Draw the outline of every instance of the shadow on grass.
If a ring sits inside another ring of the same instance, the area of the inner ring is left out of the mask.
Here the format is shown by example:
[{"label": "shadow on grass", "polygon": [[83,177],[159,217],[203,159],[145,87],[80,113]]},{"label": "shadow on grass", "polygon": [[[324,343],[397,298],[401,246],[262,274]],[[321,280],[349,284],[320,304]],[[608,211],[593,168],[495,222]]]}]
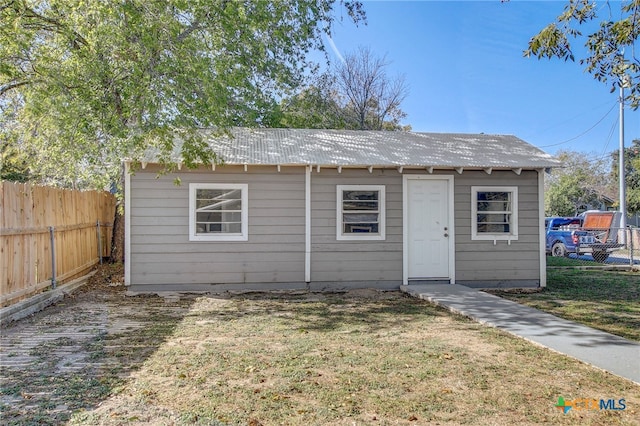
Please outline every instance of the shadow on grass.
[{"label": "shadow on grass", "polygon": [[141,368],[147,358],[168,340],[191,307],[192,301],[184,301],[166,307],[164,300],[158,297],[128,298],[112,289],[93,289],[66,299],[31,317],[2,330],[0,358],[0,415],[3,425],[55,425],[65,423],[77,410],[91,410],[123,386],[131,373]]},{"label": "shadow on grass", "polygon": [[[369,298],[361,294],[341,293],[298,294],[258,293],[199,297],[191,296],[168,302],[160,297],[125,297],[122,292],[104,287],[89,289],[3,331],[0,370],[0,410],[4,425],[51,425],[65,423],[77,412],[94,410],[102,402],[123,390],[132,373],[139,370],[168,340],[175,336],[178,326],[184,322],[190,324],[211,321],[231,327],[238,320],[253,323],[252,332],[270,332],[270,327],[280,327],[289,335],[310,332],[330,333],[334,332],[389,333],[408,328],[418,318],[435,318],[449,315],[445,310],[397,293],[369,292]],[[207,298],[231,302],[226,304],[206,303]]]},{"label": "shadow on grass", "polygon": [[223,316],[229,319],[237,319],[250,313],[258,318],[262,317],[266,318],[287,313],[283,318],[283,323],[300,330],[323,332],[331,332],[351,327],[372,333],[400,329],[411,325],[418,318],[447,316],[451,315],[444,309],[396,292],[385,294],[380,292],[378,297],[366,298],[348,293],[313,293],[303,296],[280,296],[269,293],[252,294],[230,298],[237,302],[244,300],[261,301],[258,309],[254,304],[250,312],[242,311],[242,307],[234,311],[208,312],[215,317]]}]

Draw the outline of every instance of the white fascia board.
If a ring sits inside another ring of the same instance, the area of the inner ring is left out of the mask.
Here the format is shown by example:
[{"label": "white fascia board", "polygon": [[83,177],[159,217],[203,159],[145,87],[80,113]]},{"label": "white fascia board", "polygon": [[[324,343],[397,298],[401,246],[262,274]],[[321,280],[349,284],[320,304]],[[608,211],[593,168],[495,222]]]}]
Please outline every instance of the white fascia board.
[{"label": "white fascia board", "polygon": [[124,243],[125,257],[125,264],[124,266],[125,272],[124,276],[125,286],[131,286],[131,208],[131,183],[130,160],[124,160],[124,201],[125,239]]}]

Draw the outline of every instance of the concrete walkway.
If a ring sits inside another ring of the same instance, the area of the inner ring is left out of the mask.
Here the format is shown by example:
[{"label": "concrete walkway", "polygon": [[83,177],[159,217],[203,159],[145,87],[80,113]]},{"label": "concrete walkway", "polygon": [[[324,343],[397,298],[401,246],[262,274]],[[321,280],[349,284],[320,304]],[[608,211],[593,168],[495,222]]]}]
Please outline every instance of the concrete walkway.
[{"label": "concrete walkway", "polygon": [[640,384],[640,344],[629,340],[570,321],[562,319],[547,313],[474,289],[460,285],[450,284],[421,284],[400,287],[402,291],[416,297],[426,300],[473,319],[481,323],[492,326],[577,359],[614,374]]}]

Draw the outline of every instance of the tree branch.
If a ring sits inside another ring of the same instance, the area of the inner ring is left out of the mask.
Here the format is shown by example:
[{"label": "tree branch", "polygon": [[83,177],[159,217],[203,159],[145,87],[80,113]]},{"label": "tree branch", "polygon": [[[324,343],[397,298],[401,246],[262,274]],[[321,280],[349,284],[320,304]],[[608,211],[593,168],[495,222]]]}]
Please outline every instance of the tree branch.
[{"label": "tree branch", "polygon": [[33,83],[33,81],[19,81],[21,82],[16,82],[7,84],[2,86],[0,86],[0,96],[1,96],[10,91],[17,88]]},{"label": "tree branch", "polygon": [[196,20],[190,25],[180,34],[177,36],[176,40],[177,42],[181,42],[185,39],[192,33],[202,28],[204,28],[203,27],[198,20]]},{"label": "tree branch", "polygon": [[46,17],[38,13],[34,10],[30,8],[25,5],[24,8],[25,15],[30,18],[34,18],[53,26],[53,28],[46,28],[61,34],[70,34],[74,36],[74,45],[76,41],[85,46],[89,46],[87,40],[81,35],[64,24],[55,19]]}]

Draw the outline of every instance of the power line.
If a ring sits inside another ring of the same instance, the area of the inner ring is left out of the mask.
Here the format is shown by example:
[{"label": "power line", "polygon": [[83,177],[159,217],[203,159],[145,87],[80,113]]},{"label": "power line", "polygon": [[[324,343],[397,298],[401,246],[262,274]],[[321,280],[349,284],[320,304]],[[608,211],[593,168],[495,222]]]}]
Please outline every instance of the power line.
[{"label": "power line", "polygon": [[539,146],[539,148],[553,147],[565,144],[575,140],[583,136],[592,130],[604,120],[614,109],[618,104],[617,105],[617,101],[606,114],[593,125],[589,128],[583,132],[576,136],[559,143],[552,144]]},{"label": "power line", "polygon": [[592,163],[599,162],[597,161],[603,160],[610,156],[613,151],[607,152],[607,149],[612,139],[613,135],[618,123],[618,118],[616,118],[612,125],[608,135],[606,139],[606,143],[601,153],[600,154],[594,153],[596,152],[591,152],[592,155],[585,158],[585,161]]},{"label": "power line", "polygon": [[571,117],[566,119],[561,122],[557,122],[552,125],[547,127],[543,129],[538,130],[535,134],[543,134],[553,129],[561,126],[578,118],[584,116],[588,112],[594,111],[598,109],[603,106],[611,104],[611,100],[602,103],[595,106],[588,110],[578,113]]},{"label": "power line", "polygon": [[603,149],[601,158],[603,159],[611,154],[610,151],[608,154],[606,151],[611,141],[616,127],[619,121],[619,117],[618,116],[612,126],[608,136],[607,141],[604,148]]}]

